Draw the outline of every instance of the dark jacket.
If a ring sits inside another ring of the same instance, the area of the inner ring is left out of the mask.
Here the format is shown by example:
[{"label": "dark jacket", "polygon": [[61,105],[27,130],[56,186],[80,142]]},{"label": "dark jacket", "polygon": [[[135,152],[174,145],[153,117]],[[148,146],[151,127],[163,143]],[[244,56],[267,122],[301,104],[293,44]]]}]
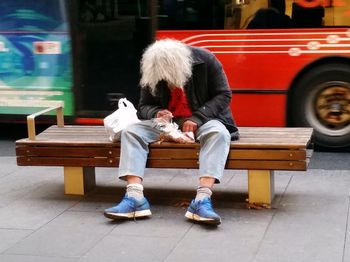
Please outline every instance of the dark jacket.
[{"label": "dark jacket", "polygon": [[[239,138],[238,130],[230,110],[230,104],[232,93],[228,85],[227,79],[221,64],[212,53],[205,49],[190,46],[192,53],[193,65],[192,76],[187,82],[184,87],[185,92],[188,100],[189,105],[192,111],[192,116],[188,118],[177,121],[181,125],[184,121],[188,119],[198,124],[199,127],[210,120],[216,119],[223,123],[230,133],[233,141]],[[140,119],[150,119],[155,117],[158,111],[168,108],[168,104],[170,92],[165,82],[158,83],[156,94],[153,96],[147,88],[141,88],[141,94],[138,109],[138,114]]]}]

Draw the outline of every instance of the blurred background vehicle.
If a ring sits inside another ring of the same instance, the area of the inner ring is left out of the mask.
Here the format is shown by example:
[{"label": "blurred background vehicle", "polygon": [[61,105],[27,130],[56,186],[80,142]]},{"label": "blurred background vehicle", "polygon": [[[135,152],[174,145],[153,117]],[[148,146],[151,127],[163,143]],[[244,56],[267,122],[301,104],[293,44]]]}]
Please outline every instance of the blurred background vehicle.
[{"label": "blurred background vehicle", "polygon": [[[231,108],[239,126],[312,126],[315,131],[314,140],[316,144],[328,147],[339,147],[350,146],[350,0],[335,1],[325,0],[131,0],[2,0],[0,4],[0,121],[24,121],[25,115],[37,111],[36,107],[46,107],[54,105],[59,101],[64,101],[66,121],[71,123],[88,124],[102,124],[101,119],[115,109],[119,98],[126,97],[137,105],[139,90],[139,60],[143,50],[155,38],[176,38],[188,44],[207,48],[217,56],[225,69],[233,95]],[[48,116],[43,121],[53,121]]]}]

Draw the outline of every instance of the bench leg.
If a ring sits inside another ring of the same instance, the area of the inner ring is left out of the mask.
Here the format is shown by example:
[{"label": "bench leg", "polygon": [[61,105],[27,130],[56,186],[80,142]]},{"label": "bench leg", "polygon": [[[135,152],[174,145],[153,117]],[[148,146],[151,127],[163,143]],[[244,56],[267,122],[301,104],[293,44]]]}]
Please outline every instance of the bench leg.
[{"label": "bench leg", "polygon": [[248,202],[249,206],[254,207],[261,207],[270,208],[274,195],[274,170],[248,170]]},{"label": "bench leg", "polygon": [[64,178],[65,194],[79,195],[83,195],[95,187],[96,183],[95,178],[95,168],[93,167],[64,167]]}]

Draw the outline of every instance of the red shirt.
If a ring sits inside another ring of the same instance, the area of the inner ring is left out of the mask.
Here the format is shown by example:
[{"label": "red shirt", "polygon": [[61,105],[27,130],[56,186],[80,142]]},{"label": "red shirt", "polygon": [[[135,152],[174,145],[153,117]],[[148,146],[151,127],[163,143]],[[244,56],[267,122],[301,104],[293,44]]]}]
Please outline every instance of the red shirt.
[{"label": "red shirt", "polygon": [[175,88],[170,90],[170,97],[168,105],[168,110],[172,113],[175,118],[180,117],[190,117],[192,116],[192,112],[188,104],[188,102],[185,94],[182,88]]}]

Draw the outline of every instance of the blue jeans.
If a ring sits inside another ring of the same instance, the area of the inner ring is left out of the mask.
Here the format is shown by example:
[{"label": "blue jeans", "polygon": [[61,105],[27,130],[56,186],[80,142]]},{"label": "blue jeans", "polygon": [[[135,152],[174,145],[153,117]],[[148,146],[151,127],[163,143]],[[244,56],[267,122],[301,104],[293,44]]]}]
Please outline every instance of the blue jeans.
[{"label": "blue jeans", "polygon": [[[119,166],[119,178],[125,180],[125,176],[129,175],[139,177],[143,180],[147,156],[149,152],[148,145],[153,142],[159,140],[160,131],[154,127],[152,120],[147,120],[134,124],[132,124],[122,131],[121,138],[121,152]],[[199,177],[210,177],[215,178],[215,182],[219,184],[223,173],[230,146],[231,137],[225,126],[220,122],[216,120],[211,120],[198,128],[195,133],[196,139],[200,142],[199,167]]]}]

